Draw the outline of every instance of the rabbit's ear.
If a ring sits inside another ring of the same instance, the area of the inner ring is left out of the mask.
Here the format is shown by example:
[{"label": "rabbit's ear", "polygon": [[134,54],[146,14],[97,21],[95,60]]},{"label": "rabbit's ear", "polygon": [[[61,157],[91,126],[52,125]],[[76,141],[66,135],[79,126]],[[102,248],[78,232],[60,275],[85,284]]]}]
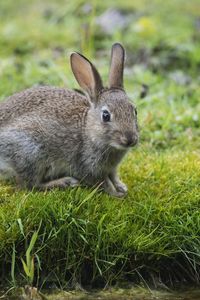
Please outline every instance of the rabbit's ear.
[{"label": "rabbit's ear", "polygon": [[70,59],[71,63],[71,67],[74,75],[81,88],[87,92],[94,102],[97,98],[98,93],[103,89],[102,81],[100,76],[98,72],[91,62],[81,54],[74,52],[73,54],[72,52]]},{"label": "rabbit's ear", "polygon": [[115,87],[123,88],[123,73],[124,67],[125,51],[121,44],[117,43],[113,44],[111,52],[111,62],[109,76],[109,86],[110,88]]}]

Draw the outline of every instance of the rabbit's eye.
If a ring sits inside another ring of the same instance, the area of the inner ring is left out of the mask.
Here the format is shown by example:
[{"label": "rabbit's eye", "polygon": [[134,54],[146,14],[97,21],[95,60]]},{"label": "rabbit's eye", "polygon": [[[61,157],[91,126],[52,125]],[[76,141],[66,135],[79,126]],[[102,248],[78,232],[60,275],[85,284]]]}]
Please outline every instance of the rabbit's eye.
[{"label": "rabbit's eye", "polygon": [[111,117],[110,113],[106,110],[103,110],[102,113],[102,120],[105,122],[110,122],[111,118]]}]

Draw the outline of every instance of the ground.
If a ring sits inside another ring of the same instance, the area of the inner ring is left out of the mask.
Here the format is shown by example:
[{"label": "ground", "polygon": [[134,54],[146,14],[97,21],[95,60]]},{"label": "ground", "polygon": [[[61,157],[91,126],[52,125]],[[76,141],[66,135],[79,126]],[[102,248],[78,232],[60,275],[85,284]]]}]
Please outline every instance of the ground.
[{"label": "ground", "polygon": [[198,283],[200,274],[200,133],[200,78],[199,74],[200,60],[200,21],[199,16],[200,4],[198,0],[144,1],[100,1],[86,2],[78,0],[74,1],[32,0],[4,1],[0,2],[0,96],[2,101],[8,95],[34,85],[45,84],[74,88],[78,86],[71,72],[69,62],[69,52],[80,51],[95,63],[106,82],[108,74],[110,49],[113,42],[120,41],[128,51],[125,70],[125,87],[129,96],[137,104],[140,129],[140,142],[137,148],[131,151],[121,165],[120,174],[129,189],[128,195],[122,200],[116,199],[92,189],[75,188],[64,191],[55,190],[47,193],[20,191],[12,184],[0,183],[0,262],[3,267],[0,274],[1,278],[8,287],[27,283],[42,287],[73,287],[78,283],[82,285],[102,286],[120,281],[149,282],[155,286],[164,283],[170,285],[184,281]]}]

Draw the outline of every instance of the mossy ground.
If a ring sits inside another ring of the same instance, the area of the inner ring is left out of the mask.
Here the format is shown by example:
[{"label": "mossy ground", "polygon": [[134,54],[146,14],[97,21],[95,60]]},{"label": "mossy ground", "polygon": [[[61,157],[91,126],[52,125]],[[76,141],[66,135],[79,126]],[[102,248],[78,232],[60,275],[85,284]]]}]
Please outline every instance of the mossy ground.
[{"label": "mossy ground", "polygon": [[[160,281],[170,284],[185,281],[199,283],[200,269],[200,131],[200,79],[199,75],[200,57],[200,29],[198,12],[200,8],[200,2],[195,0],[147,1],[97,1],[85,3],[79,0],[73,1],[29,1],[21,0],[14,2],[10,0],[0,2],[0,92],[1,98],[36,84],[47,84],[71,87],[78,87],[69,68],[68,53],[73,50],[80,51],[95,61],[102,76],[106,81],[108,70],[111,43],[119,39],[127,49],[127,63],[125,71],[125,85],[128,93],[138,107],[141,140],[139,146],[128,154],[120,168],[121,176],[130,189],[127,197],[121,200],[112,198],[108,195],[84,188],[71,189],[64,191],[55,190],[47,193],[20,191],[13,185],[0,183],[0,251],[1,279],[9,285],[14,285],[30,282],[31,278],[25,271],[21,259],[25,259],[33,232],[37,232],[37,238],[30,255],[34,262],[34,273],[33,284],[41,286],[73,287],[77,282],[84,284],[103,285],[121,280],[152,282],[156,285]],[[126,29],[118,28],[110,35],[102,32],[95,23],[96,18],[110,7],[115,7],[126,16],[131,14],[131,20]],[[146,97],[141,98],[142,83],[149,87]]]}]

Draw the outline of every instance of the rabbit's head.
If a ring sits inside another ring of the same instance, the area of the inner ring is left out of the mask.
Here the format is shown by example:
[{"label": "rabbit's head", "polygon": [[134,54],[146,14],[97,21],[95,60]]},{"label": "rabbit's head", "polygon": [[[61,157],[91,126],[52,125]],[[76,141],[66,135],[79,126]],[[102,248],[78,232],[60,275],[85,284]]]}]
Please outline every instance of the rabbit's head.
[{"label": "rabbit's head", "polygon": [[91,104],[87,117],[86,128],[87,133],[92,142],[117,149],[125,150],[138,143],[137,111],[133,103],[130,102],[123,88],[123,75],[125,51],[119,43],[117,43],[112,46],[110,71],[109,74],[109,87],[104,89],[101,78],[98,72],[92,63],[85,57],[78,53],[73,53],[71,56],[71,64],[72,70],[80,86],[86,93]]}]

